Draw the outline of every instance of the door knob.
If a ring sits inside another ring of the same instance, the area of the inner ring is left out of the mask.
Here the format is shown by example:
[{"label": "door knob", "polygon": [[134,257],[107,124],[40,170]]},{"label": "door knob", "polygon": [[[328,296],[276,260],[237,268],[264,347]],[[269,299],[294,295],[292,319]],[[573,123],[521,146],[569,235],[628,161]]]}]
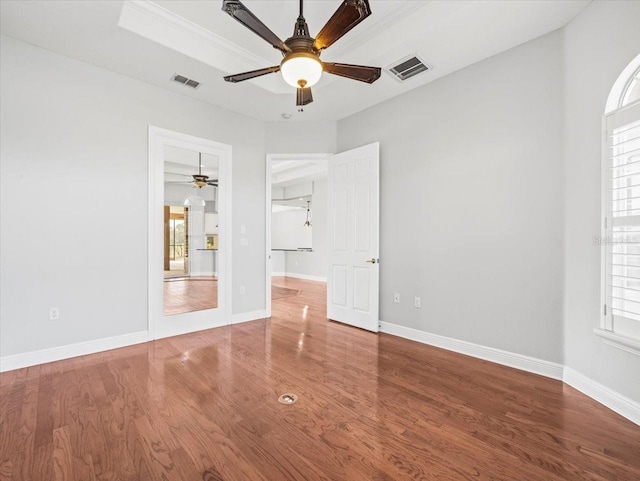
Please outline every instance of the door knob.
[{"label": "door knob", "polygon": [[376,258],[370,258],[372,259],[365,261],[368,263],[370,263],[375,264],[377,262]]}]

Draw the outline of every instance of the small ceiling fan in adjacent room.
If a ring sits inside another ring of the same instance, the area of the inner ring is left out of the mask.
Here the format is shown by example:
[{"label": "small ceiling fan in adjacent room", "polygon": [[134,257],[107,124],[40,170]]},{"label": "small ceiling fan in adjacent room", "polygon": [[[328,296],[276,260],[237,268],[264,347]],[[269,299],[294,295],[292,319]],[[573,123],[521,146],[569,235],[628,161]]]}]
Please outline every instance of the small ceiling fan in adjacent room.
[{"label": "small ceiling fan in adjacent room", "polygon": [[250,30],[265,40],[281,52],[284,58],[279,65],[223,77],[228,82],[238,82],[281,71],[286,82],[297,89],[296,104],[301,112],[303,106],[313,102],[311,87],[318,82],[323,71],[324,72],[371,84],[381,76],[381,68],[349,64],[322,62],[319,57],[322,51],[330,46],[371,14],[369,0],[344,0],[315,38],[311,38],[303,12],[303,0],[300,0],[300,13],[294,27],[293,36],[283,41],[267,27],[239,0],[223,0],[223,10]]},{"label": "small ceiling fan in adjacent room", "polygon": [[181,173],[173,172],[166,172],[166,174],[173,176],[192,177],[192,180],[170,181],[166,181],[166,183],[175,184],[191,184],[196,187],[201,188],[207,186],[218,186],[218,179],[210,179],[209,176],[202,174],[202,154],[198,152],[198,173],[189,175]]}]

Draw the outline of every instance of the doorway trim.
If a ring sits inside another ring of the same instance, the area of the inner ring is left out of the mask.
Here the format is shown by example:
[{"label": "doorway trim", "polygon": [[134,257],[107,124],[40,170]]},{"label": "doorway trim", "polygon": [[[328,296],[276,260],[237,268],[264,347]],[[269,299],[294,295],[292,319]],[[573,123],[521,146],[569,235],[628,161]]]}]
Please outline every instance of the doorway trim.
[{"label": "doorway trim", "polygon": [[306,154],[266,154],[265,181],[265,191],[266,195],[265,210],[265,239],[266,253],[265,257],[266,261],[265,268],[265,295],[266,317],[271,317],[272,311],[271,282],[272,265],[271,258],[271,225],[272,203],[272,166],[274,161],[296,161],[325,160],[335,155],[331,153],[308,153]]},{"label": "doorway trim", "polygon": [[[148,269],[148,326],[149,338],[153,339],[231,324],[232,292],[232,230],[231,225],[232,175],[232,146],[218,142],[149,125],[148,132]],[[164,317],[163,306],[163,275],[162,264],[164,235],[163,237],[164,175],[164,146],[170,146],[217,156],[219,160],[219,183],[218,193],[219,211],[224,214],[219,225],[218,277],[223,281],[218,283],[218,314],[212,317],[208,310],[192,314],[198,317],[198,321],[190,329],[184,330],[178,326],[173,331],[161,330],[161,321]]]}]

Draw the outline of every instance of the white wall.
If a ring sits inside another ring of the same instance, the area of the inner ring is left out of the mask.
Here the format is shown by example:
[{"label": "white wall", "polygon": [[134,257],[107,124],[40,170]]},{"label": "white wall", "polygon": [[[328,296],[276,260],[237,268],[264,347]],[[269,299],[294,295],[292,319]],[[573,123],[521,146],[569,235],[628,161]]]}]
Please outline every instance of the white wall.
[{"label": "white wall", "polygon": [[565,60],[564,80],[565,96],[565,184],[565,224],[564,235],[565,291],[564,300],[565,336],[564,349],[566,365],[640,403],[640,357],[605,344],[593,332],[593,328],[598,326],[601,309],[600,292],[600,247],[591,240],[600,234],[601,217],[600,206],[601,120],[609,93],[618,76],[631,60],[640,53],[640,2],[597,1],[592,3],[565,28]]},{"label": "white wall", "polygon": [[[273,154],[324,153],[333,153],[337,152],[336,144],[337,140],[337,122],[282,122],[266,122],[266,151]],[[313,223],[313,252],[286,252],[285,257],[285,268],[287,273],[304,275],[322,279],[326,279],[327,251],[326,230],[316,228],[321,225],[327,225],[327,206],[326,181],[314,182],[314,187],[312,207]],[[273,272],[281,272],[274,269]]]},{"label": "white wall", "polygon": [[320,153],[336,153],[336,148],[337,134],[336,130],[337,126],[337,122],[302,122],[283,121],[279,122],[266,122],[266,141],[265,148],[267,153],[276,154]]},{"label": "white wall", "polygon": [[295,209],[273,212],[271,220],[272,226],[271,230],[272,234],[272,249],[287,249],[308,248],[312,248],[312,228],[303,226],[306,220],[306,209]]},{"label": "white wall", "polygon": [[290,274],[297,274],[318,279],[326,279],[327,274],[328,254],[327,237],[328,215],[327,184],[326,180],[314,181],[312,200],[312,252],[286,252],[286,272]]},{"label": "white wall", "polygon": [[[147,128],[153,125],[233,145],[233,314],[265,309],[264,172],[264,123],[6,37],[1,37],[0,67],[1,219],[0,354],[6,356],[147,330]],[[246,225],[249,247],[239,247],[240,225]],[[60,321],[48,321],[49,307],[60,307]],[[247,295],[239,296],[240,285],[245,286]]]},{"label": "white wall", "polygon": [[286,263],[285,258],[285,252],[281,251],[271,251],[271,275],[274,276],[274,275],[281,276],[285,275],[285,267]]},{"label": "white wall", "polygon": [[[328,222],[327,181],[325,179],[316,181],[309,185],[312,192],[311,205],[312,228],[303,227],[306,217],[306,209],[293,210],[282,212],[272,213],[272,248],[293,249],[311,247],[313,251],[295,252],[288,251],[283,253],[284,264],[281,269],[277,268],[272,256],[272,272],[278,274],[298,275],[326,281],[328,257],[328,251],[326,235]],[[305,189],[296,189],[297,186],[286,187],[285,197],[290,198],[299,195],[306,195]]]},{"label": "white wall", "polygon": [[[555,32],[469,67],[338,122],[338,151],[342,151],[380,140],[381,156],[381,249],[380,254],[381,320],[415,329],[554,362],[562,362],[563,223],[562,144],[562,32]],[[414,295],[422,298],[422,309],[413,308]],[[401,294],[401,304],[393,304],[393,293]]]}]

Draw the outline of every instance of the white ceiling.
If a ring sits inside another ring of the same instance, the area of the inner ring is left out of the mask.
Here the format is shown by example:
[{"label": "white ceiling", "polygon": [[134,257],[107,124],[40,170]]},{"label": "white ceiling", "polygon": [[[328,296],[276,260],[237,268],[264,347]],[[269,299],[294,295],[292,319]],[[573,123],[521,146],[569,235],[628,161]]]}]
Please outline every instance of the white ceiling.
[{"label": "white ceiling", "polygon": [[[221,10],[222,0],[121,1],[117,0],[66,1],[53,0],[33,1],[1,0],[0,5],[0,29],[1,33],[128,76],[263,120],[282,120],[282,113],[292,114],[291,120],[333,120],[340,119],[563,26],[586,6],[591,0],[369,0],[373,14],[322,54],[322,60],[385,67],[410,54],[417,54],[435,68],[402,84],[386,73],[375,83],[371,85],[325,74],[313,89],[314,101],[301,113],[296,111],[294,90],[286,85],[278,73],[237,84],[225,83],[222,76],[279,64],[281,54]],[[298,7],[298,0],[244,0],[245,5],[283,40],[292,34]],[[316,34],[339,5],[341,0],[306,0],[305,15],[312,35]],[[175,72],[202,82],[197,91],[169,80]]]},{"label": "white ceiling", "polygon": [[327,159],[297,159],[295,160],[281,160],[272,162],[272,186],[277,187],[287,187],[303,183],[308,183],[327,178]]},{"label": "white ceiling", "polygon": [[178,182],[191,183],[193,179],[192,175],[199,173],[199,164],[201,161],[201,173],[208,176],[211,179],[217,179],[218,173],[219,157],[207,154],[201,154],[201,158],[197,152],[169,146],[165,146],[164,151],[164,180],[169,183]]}]

